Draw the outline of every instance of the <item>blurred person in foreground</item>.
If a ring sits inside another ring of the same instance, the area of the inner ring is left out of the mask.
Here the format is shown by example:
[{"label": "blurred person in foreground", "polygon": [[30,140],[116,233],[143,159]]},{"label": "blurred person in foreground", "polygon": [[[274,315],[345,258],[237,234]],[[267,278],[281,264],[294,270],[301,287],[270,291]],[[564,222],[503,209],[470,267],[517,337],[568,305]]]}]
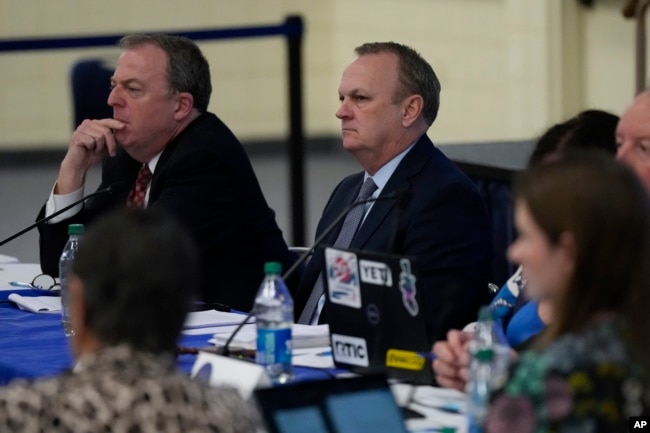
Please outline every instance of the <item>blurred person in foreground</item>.
[{"label": "blurred person in foreground", "polygon": [[[529,159],[528,166],[532,167],[560,159],[565,151],[572,152],[587,150],[597,150],[613,157],[616,151],[615,130],[619,119],[616,115],[600,110],[586,110],[567,120],[552,126],[539,138]],[[516,351],[524,350],[538,333],[542,331],[551,321],[553,316],[549,303],[529,299],[526,293],[526,281],[524,268],[520,266],[497,293],[490,306],[495,311],[497,320],[502,326],[509,345]],[[450,330],[446,339],[435,343],[432,350],[436,354],[436,358],[432,363],[438,385],[464,390],[467,378],[467,367],[469,362],[467,345],[472,337],[471,325],[464,330]]]},{"label": "blurred person in foreground", "polygon": [[535,342],[533,348],[523,353],[502,390],[494,395],[485,425],[485,432],[516,431],[520,433],[553,431],[564,432],[618,432],[627,430],[629,417],[650,414],[650,348],[647,337],[650,321],[647,309],[650,301],[648,261],[650,257],[650,202],[643,186],[629,168],[601,155],[564,155],[561,160],[532,168],[518,176],[515,187],[515,223],[519,234],[508,253],[511,260],[522,265],[526,271],[528,293],[532,298],[550,303],[554,319]]},{"label": "blurred person in foreground", "polygon": [[281,261],[285,270],[294,261],[276,223],[274,212],[267,204],[243,147],[226,125],[215,115],[207,111],[212,91],[209,64],[197,45],[187,38],[161,34],[133,34],[120,39],[119,46],[122,50],[110,83],[111,89],[107,102],[113,109],[113,118],[86,120],[73,133],[50,198],[39,214],[38,219],[83,198],[86,174],[91,166],[102,162],[102,178],[99,189],[117,185],[125,186],[113,193],[97,196],[40,226],[40,260],[43,273],[58,276],[58,260],[67,239],[67,228],[70,223],[92,224],[99,216],[116,207],[160,207],[171,213],[191,232],[199,247],[203,276],[198,296],[201,301],[221,303],[245,312],[251,308],[258,287],[263,278],[263,264],[267,261]]},{"label": "blurred person in foreground", "polygon": [[[413,48],[393,42],[373,42],[355,48],[356,58],[344,69],[338,90],[340,105],[336,113],[341,122],[343,148],[354,156],[363,170],[344,179],[337,185],[325,207],[317,228],[316,237],[351,203],[362,197],[383,197],[404,190],[411,199],[406,206],[398,200],[376,201],[363,210],[360,221],[352,227],[347,218],[323,241],[324,245],[411,256],[419,272],[417,287],[422,295],[424,316],[430,343],[443,337],[449,329],[464,325],[476,316],[479,306],[488,301],[487,285],[492,251],[487,211],[476,187],[429,139],[426,133],[438,115],[440,84],[432,67]],[[327,308],[323,294],[323,251],[317,251],[306,267],[295,298],[296,319],[301,323],[328,323]]]},{"label": "blurred person in foreground", "polygon": [[113,213],[94,224],[83,240],[76,256],[70,281],[71,315],[74,334],[71,338],[71,347],[77,362],[73,370],[56,377],[29,382],[20,379],[0,389],[0,431],[23,432],[106,431],[127,433],[136,431],[179,432],[255,432],[256,416],[234,390],[211,388],[194,381],[175,368],[176,343],[198,282],[197,252],[194,243],[184,229],[158,212],[133,210]]}]

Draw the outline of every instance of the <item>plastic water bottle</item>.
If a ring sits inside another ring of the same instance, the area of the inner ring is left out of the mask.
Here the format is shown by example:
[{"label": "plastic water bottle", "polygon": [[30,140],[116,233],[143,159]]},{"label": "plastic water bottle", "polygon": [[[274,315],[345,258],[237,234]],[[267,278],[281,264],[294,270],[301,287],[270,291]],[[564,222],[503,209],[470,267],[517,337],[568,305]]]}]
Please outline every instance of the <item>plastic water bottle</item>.
[{"label": "plastic water bottle", "polygon": [[291,380],[293,376],[292,361],[292,334],[293,312],[293,300],[281,276],[281,264],[277,262],[267,262],[264,267],[265,277],[256,296],[254,310],[256,319],[257,337],[256,362],[264,366],[267,373],[274,383],[285,383]]},{"label": "plastic water bottle", "polygon": [[69,238],[63,250],[59,263],[59,276],[61,287],[62,321],[64,331],[66,336],[70,336],[74,334],[71,324],[70,317],[70,310],[69,287],[67,278],[71,270],[72,264],[82,236],[84,232],[84,224],[70,224],[68,228]]},{"label": "plastic water bottle", "polygon": [[468,400],[467,411],[470,433],[481,433],[487,414],[491,392],[504,384],[507,378],[509,359],[509,347],[501,327],[495,320],[495,312],[488,307],[483,307],[480,312],[479,317],[472,339],[469,344],[469,352],[470,360],[468,381],[466,387],[466,393]]}]

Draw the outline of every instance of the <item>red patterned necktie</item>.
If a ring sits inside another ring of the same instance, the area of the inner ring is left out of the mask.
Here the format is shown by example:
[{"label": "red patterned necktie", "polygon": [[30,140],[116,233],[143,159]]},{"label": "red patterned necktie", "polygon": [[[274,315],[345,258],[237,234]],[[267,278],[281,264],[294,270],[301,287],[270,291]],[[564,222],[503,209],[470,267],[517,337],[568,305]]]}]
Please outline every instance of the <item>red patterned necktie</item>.
[{"label": "red patterned necktie", "polygon": [[143,208],[145,200],[148,185],[151,179],[152,174],[147,164],[145,162],[140,169],[134,185],[129,194],[127,200],[127,207],[136,208]]}]

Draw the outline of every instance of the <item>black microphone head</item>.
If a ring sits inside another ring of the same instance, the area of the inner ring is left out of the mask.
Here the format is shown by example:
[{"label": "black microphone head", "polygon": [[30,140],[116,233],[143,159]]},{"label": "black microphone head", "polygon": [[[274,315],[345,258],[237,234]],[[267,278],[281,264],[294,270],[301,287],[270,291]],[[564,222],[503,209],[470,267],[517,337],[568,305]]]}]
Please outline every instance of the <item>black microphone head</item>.
[{"label": "black microphone head", "polygon": [[120,182],[115,182],[110,185],[105,189],[108,193],[113,194],[119,193],[128,190],[129,186],[127,182],[119,181]]},{"label": "black microphone head", "polygon": [[411,201],[413,196],[413,192],[411,190],[406,189],[397,191],[397,205],[399,209],[403,210],[407,208]]}]

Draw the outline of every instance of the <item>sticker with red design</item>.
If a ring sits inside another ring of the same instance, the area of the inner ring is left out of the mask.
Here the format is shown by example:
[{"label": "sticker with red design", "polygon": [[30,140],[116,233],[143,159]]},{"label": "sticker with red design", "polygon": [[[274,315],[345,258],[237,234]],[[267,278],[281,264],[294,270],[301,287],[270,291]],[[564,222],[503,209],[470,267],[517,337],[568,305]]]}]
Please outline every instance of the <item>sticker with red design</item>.
[{"label": "sticker with red design", "polygon": [[359,281],[358,263],[356,254],[349,252],[327,248],[325,251],[327,276],[329,295],[329,299],[334,303],[355,308],[361,308],[361,299]]}]

